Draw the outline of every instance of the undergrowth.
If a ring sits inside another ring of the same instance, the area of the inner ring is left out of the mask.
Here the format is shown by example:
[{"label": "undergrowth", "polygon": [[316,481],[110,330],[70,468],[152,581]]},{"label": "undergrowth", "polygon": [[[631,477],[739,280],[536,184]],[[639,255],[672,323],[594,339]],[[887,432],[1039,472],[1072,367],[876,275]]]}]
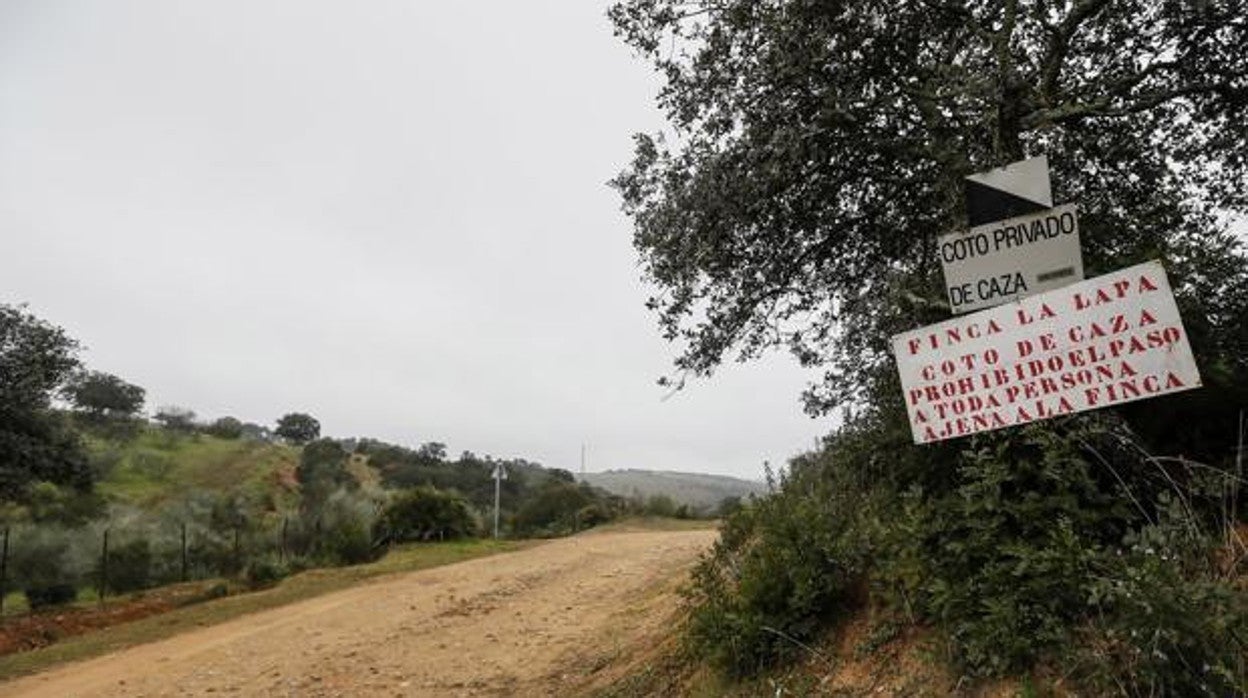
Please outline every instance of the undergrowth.
[{"label": "undergrowth", "polygon": [[1248,688],[1248,597],[1244,582],[1244,554],[1229,504],[1235,478],[1223,468],[1150,455],[1124,423],[1103,413],[974,437],[962,443],[913,447],[903,424],[876,415],[859,418],[827,440],[822,450],[798,457],[773,485],[771,493],[723,521],[721,540],[699,565],[686,595],[692,611],[686,636],[689,649],[732,677],[743,678],[810,652],[847,613],[873,605],[908,623],[935,628],[945,663],[965,677],[1025,676],[1040,670],[1083,694],[1243,696]]}]

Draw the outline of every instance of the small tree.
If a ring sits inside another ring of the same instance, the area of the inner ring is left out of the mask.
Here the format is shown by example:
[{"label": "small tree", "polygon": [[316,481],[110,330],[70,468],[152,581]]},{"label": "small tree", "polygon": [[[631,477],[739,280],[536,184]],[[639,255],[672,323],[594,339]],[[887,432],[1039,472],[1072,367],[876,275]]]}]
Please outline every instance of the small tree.
[{"label": "small tree", "polygon": [[318,438],[320,434],[320,423],[313,416],[303,413],[289,413],[278,419],[274,433],[278,436],[296,444],[304,444]]},{"label": "small tree", "polygon": [[593,502],[592,496],[581,488],[573,484],[556,480],[547,483],[519,509],[514,518],[515,529],[521,533],[545,535],[561,534],[577,528],[580,523],[578,515],[582,510]]},{"label": "small tree", "polygon": [[382,534],[393,542],[418,541],[469,536],[476,534],[476,523],[465,499],[456,493],[443,491],[426,486],[409,489],[394,499],[386,509],[381,521]]},{"label": "small tree", "polygon": [[303,507],[306,513],[318,509],[335,490],[342,488],[353,488],[359,484],[346,469],[348,455],[338,442],[332,439],[324,438],[311,442],[304,447],[299,464],[296,469],[296,477],[300,484],[303,496]]},{"label": "small tree", "polygon": [[173,431],[188,432],[193,431],[195,427],[196,413],[188,408],[170,405],[159,408],[153,419],[168,429]]},{"label": "small tree", "polygon": [[661,494],[655,494],[647,498],[644,510],[645,514],[649,516],[664,517],[673,517],[677,515],[678,508],[673,499],[669,496]]},{"label": "small tree", "polygon": [[95,478],[77,438],[50,409],[50,400],[55,391],[62,386],[78,366],[76,355],[78,344],[60,329],[27,313],[24,309],[0,304],[0,503],[9,502],[22,503],[28,498],[31,486],[38,481],[47,481],[84,491],[89,490]]},{"label": "small tree", "polygon": [[207,433],[220,438],[229,439],[239,439],[243,432],[243,425],[241,421],[233,417],[227,416],[218,419],[211,423],[206,429]]},{"label": "small tree", "polygon": [[428,464],[435,464],[442,463],[446,458],[446,445],[440,442],[428,442],[421,445],[417,451],[417,459]]},{"label": "small tree", "polygon": [[99,371],[83,371],[73,376],[66,390],[66,395],[74,407],[96,422],[101,422],[132,417],[138,413],[145,401],[145,388],[129,383],[114,375]]}]

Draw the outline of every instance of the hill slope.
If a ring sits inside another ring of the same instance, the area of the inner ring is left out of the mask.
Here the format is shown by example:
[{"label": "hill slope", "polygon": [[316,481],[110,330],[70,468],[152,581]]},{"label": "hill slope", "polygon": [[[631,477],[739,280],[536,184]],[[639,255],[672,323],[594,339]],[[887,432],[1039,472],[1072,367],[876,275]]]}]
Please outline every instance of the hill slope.
[{"label": "hill slope", "polygon": [[102,474],[97,490],[113,501],[145,508],[157,508],[164,503],[194,491],[225,492],[247,491],[281,497],[288,494],[293,484],[293,472],[299,456],[298,448],[286,445],[241,439],[228,440],[206,435],[184,435],[149,426],[142,430],[135,439],[121,443],[88,438],[88,447]]},{"label": "hill slope", "polygon": [[686,504],[696,509],[713,510],[726,497],[746,497],[752,494],[759,495],[766,491],[766,484],[727,476],[695,473],[625,469],[577,475],[577,479],[621,496],[647,498],[654,495],[665,495],[672,498],[677,504]]}]

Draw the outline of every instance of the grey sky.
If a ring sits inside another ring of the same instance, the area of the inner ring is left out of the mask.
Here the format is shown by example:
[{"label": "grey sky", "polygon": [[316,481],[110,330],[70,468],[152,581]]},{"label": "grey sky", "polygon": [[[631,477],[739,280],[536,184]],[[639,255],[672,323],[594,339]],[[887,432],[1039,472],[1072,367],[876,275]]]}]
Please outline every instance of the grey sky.
[{"label": "grey sky", "polygon": [[679,469],[759,477],[763,459],[782,462],[831,426],[802,416],[797,396],[807,377],[785,356],[726,369],[666,401],[654,382],[673,357],[647,312],[629,226],[606,182],[630,159],[632,132],[660,127],[653,100],[658,80],[612,36],[603,4],[572,0],[557,2],[168,2],[4,1],[0,15],[0,302],[23,302],[85,343],[87,363],[147,387],[150,406],[176,403],[210,418],[228,414],[268,424],[287,411],[310,411],[333,436],[370,436],[407,444],[441,440],[452,450],[531,458],[550,466],[577,469],[581,442],[589,443],[590,467]]}]

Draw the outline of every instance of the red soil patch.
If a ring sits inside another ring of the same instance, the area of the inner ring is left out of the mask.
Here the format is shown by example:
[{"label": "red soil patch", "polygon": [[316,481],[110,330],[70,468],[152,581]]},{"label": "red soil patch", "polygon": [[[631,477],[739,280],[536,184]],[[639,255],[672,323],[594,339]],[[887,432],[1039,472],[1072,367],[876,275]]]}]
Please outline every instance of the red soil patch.
[{"label": "red soil patch", "polygon": [[208,598],[207,590],[212,583],[193,582],[155,589],[139,594],[108,599],[101,605],[52,608],[0,619],[0,655],[31,650],[48,646],[65,638],[162,613]]}]

